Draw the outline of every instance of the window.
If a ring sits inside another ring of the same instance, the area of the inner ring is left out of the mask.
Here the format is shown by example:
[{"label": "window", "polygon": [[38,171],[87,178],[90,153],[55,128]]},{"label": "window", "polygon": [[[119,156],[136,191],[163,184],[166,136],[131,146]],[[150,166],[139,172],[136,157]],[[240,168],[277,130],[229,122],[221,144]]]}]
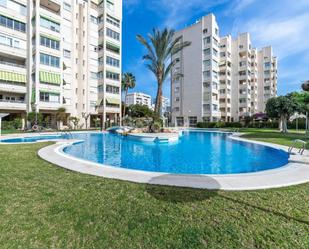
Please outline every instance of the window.
[{"label": "window", "polygon": [[120,35],[119,33],[108,28],[106,30],[106,35],[109,37],[114,39],[118,41],[120,40]]},{"label": "window", "polygon": [[57,40],[56,40],[49,38],[46,37],[41,35],[40,38],[40,45],[51,48],[52,49],[59,50],[60,48],[60,42]]},{"label": "window", "polygon": [[218,55],[218,51],[215,49],[213,49],[213,53],[215,57],[216,56]]},{"label": "window", "polygon": [[211,74],[209,70],[208,71],[204,71],[203,74],[204,79],[205,78],[210,77]]},{"label": "window", "polygon": [[192,127],[196,127],[197,125],[197,117],[196,116],[194,117],[189,117],[189,126]]},{"label": "window", "polygon": [[99,85],[98,88],[98,92],[101,93],[104,91],[104,86],[103,85]]},{"label": "window", "polygon": [[265,68],[270,68],[271,67],[271,63],[270,62],[266,62],[264,65]]},{"label": "window", "polygon": [[64,49],[63,52],[64,57],[66,58],[70,58],[71,56],[71,51]]},{"label": "window", "polygon": [[0,35],[0,44],[11,47],[22,49],[26,49],[26,43],[23,41],[19,40],[15,38],[10,37],[2,35]]},{"label": "window", "polygon": [[40,101],[44,102],[48,102],[59,103],[60,101],[60,95],[55,93],[41,92],[40,93]]},{"label": "window", "polygon": [[203,63],[204,67],[207,67],[211,65],[209,58],[208,60],[204,60]]},{"label": "window", "polygon": [[40,53],[40,64],[47,65],[47,66],[58,67],[59,69],[60,65],[60,58],[58,57],[53,56],[42,53]]},{"label": "window", "polygon": [[109,93],[115,94],[119,94],[120,90],[119,92],[119,87],[112,86],[110,85],[106,85],[106,92]]},{"label": "window", "polygon": [[204,111],[210,111],[210,104],[203,104],[203,107]]},{"label": "window", "polygon": [[98,79],[98,74],[95,72],[90,72],[91,78],[92,79]]},{"label": "window", "polygon": [[43,27],[59,33],[60,31],[60,24],[54,21],[53,21],[41,16],[40,19],[40,25]]},{"label": "window", "polygon": [[106,5],[108,10],[112,12],[114,12],[114,4],[111,0],[107,0]]},{"label": "window", "polygon": [[111,71],[106,71],[106,78],[109,79],[119,81],[120,78],[120,74],[119,73],[109,72]]},{"label": "window", "polygon": [[120,61],[117,59],[107,56],[106,59],[106,64],[111,66],[119,68],[120,66]]},{"label": "window", "polygon": [[242,67],[242,66],[246,66],[247,62],[245,61],[241,61],[240,63],[239,61],[239,66]]},{"label": "window", "polygon": [[204,55],[205,56],[210,55],[210,50],[211,52],[210,48],[208,48],[203,51]]},{"label": "window", "polygon": [[20,14],[24,16],[28,15],[27,14],[27,10],[26,6],[22,4],[17,2],[18,1],[8,0],[0,0],[0,5],[5,7],[6,8],[10,10],[16,11]]},{"label": "window", "polygon": [[209,36],[207,37],[205,37],[204,40],[204,45],[209,44],[211,40],[211,37]]},{"label": "window", "polygon": [[213,106],[213,110],[216,111],[218,111],[218,105],[214,104],[211,106]]},{"label": "window", "polygon": [[90,21],[95,24],[98,24],[98,18],[92,15],[90,17]]},{"label": "window", "polygon": [[226,53],[224,52],[220,52],[220,57],[225,57],[226,55]]},{"label": "window", "polygon": [[0,25],[11,29],[25,33],[26,31],[26,24],[22,22],[12,19],[2,15],[0,15]]},{"label": "window", "polygon": [[120,21],[117,19],[107,14],[107,20],[106,18],[107,23],[109,23],[113,25],[114,26],[119,28],[120,26]]},{"label": "window", "polygon": [[70,12],[71,10],[71,5],[68,3],[64,2],[63,7],[64,9]]},{"label": "window", "polygon": [[218,37],[219,33],[219,31],[216,27],[215,29],[215,33]]}]

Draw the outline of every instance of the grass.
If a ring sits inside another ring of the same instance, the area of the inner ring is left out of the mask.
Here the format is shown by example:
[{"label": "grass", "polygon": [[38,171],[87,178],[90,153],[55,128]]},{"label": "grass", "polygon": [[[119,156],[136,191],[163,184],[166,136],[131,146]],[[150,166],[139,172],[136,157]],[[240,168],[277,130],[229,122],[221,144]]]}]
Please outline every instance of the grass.
[{"label": "grass", "polygon": [[36,151],[49,143],[25,145],[0,145],[0,248],[129,248],[186,248],[238,248],[309,248],[309,184],[300,185],[286,188],[261,191],[233,192],[199,190],[138,184],[84,175],[62,169],[38,158]]},{"label": "grass", "polygon": [[306,149],[309,149],[309,136],[306,136],[304,131],[300,131],[292,130],[288,132],[290,133],[285,134],[281,133],[277,130],[271,129],[240,129],[240,132],[245,132],[246,134],[242,137],[246,138],[260,141],[273,143],[282,145],[289,146],[293,143],[293,140],[298,139],[299,139],[303,140],[307,142]]}]

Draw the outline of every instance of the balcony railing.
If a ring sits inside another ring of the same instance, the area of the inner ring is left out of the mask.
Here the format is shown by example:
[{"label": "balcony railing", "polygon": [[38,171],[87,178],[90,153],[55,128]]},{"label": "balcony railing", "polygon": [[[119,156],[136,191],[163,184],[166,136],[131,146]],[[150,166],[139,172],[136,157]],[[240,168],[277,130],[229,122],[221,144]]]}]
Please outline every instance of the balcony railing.
[{"label": "balcony railing", "polygon": [[0,102],[5,103],[12,103],[17,104],[15,103],[20,104],[24,104],[27,102],[24,100],[12,100],[0,99]]},{"label": "balcony railing", "polygon": [[0,61],[0,64],[5,65],[16,67],[22,68],[26,68],[26,66],[24,65],[17,64],[10,62],[4,61]]}]

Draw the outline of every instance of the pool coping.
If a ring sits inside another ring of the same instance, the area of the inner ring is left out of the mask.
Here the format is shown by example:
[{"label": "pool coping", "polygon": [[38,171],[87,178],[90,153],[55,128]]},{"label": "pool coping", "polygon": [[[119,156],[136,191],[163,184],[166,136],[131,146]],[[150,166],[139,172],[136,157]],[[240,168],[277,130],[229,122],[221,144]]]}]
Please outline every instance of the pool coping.
[{"label": "pool coping", "polygon": [[[77,158],[64,153],[62,149],[75,143],[83,142],[80,140],[73,140],[57,141],[53,140],[55,144],[43,148],[38,151],[38,155],[43,159],[53,164],[69,170],[85,174],[113,179],[123,180],[138,183],[145,183],[150,184],[183,187],[217,190],[228,190],[232,191],[265,189],[285,187],[309,182],[309,154],[307,150],[303,156],[294,154],[290,155],[289,163],[279,168],[250,173],[218,175],[194,175],[174,174],[127,169],[105,165]],[[252,140],[239,137],[244,133],[233,133],[229,138],[239,141],[262,145],[286,151],[287,153],[288,147],[280,145]]]}]

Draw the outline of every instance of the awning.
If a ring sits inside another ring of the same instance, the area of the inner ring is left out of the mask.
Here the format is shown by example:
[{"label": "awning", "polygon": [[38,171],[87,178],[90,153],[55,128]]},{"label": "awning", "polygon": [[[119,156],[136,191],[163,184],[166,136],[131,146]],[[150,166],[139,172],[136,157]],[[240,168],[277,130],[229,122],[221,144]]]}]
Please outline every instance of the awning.
[{"label": "awning", "polygon": [[61,83],[61,76],[60,74],[52,73],[41,71],[40,72],[40,82],[42,83],[46,83],[60,85]]},{"label": "awning", "polygon": [[15,73],[4,71],[0,71],[0,80],[12,82],[25,83],[26,83],[26,75]]},{"label": "awning", "polygon": [[48,35],[41,33],[40,35],[43,37],[53,40],[58,41],[60,41],[60,38],[54,36]]},{"label": "awning", "polygon": [[120,100],[119,99],[111,98],[106,98],[106,102],[109,104],[120,105]]}]

